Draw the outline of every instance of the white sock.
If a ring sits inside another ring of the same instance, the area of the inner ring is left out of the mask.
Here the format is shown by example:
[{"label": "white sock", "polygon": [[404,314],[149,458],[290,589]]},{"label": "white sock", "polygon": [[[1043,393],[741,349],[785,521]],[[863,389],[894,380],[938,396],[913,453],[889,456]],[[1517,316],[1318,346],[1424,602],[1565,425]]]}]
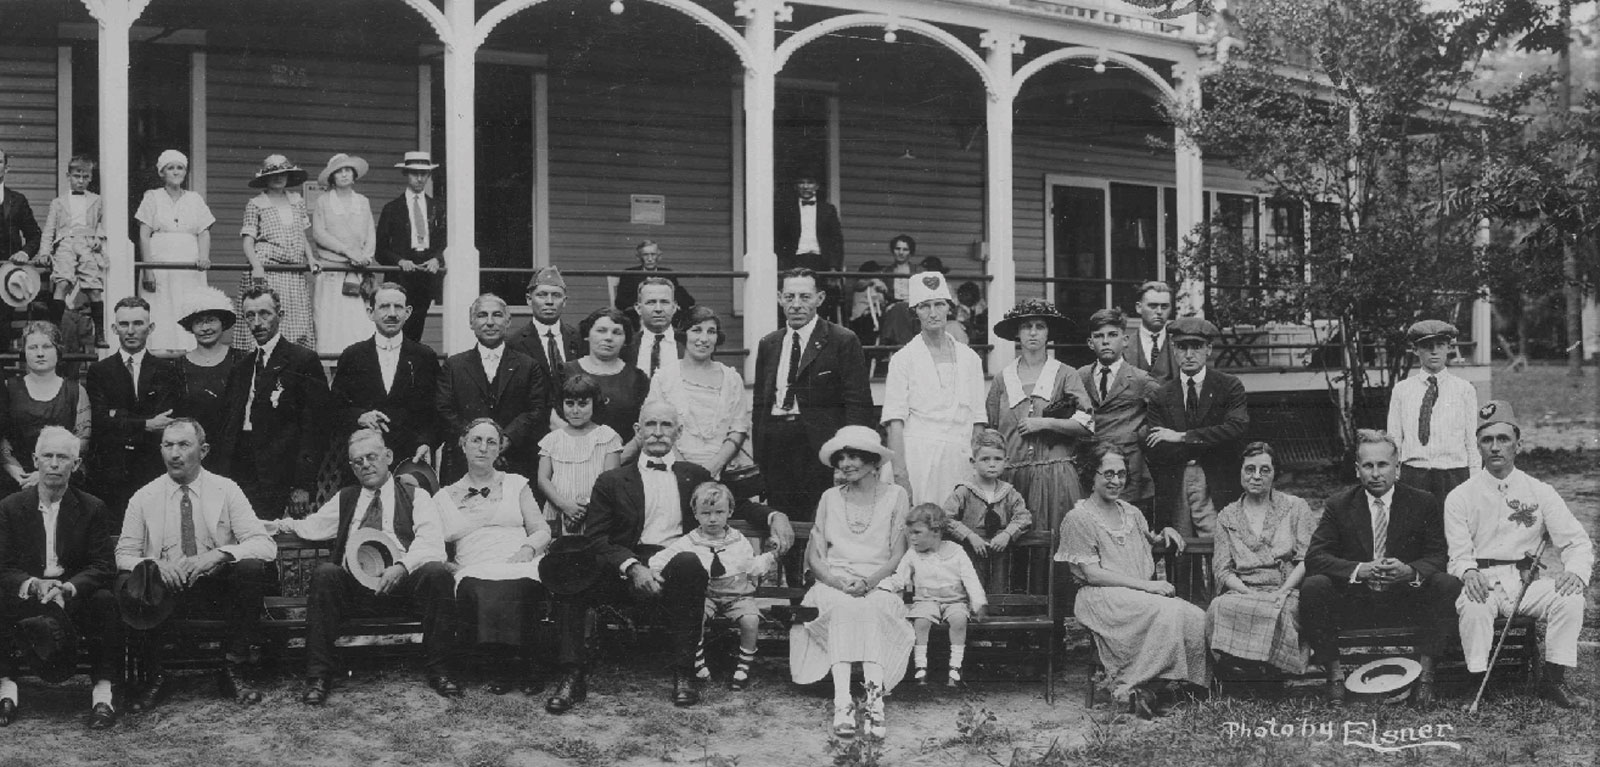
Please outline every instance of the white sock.
[{"label": "white sock", "polygon": [[96,682],[92,692],[92,705],[97,705],[103,703],[110,706],[113,702],[113,688],[110,680],[100,680]]},{"label": "white sock", "polygon": [[18,688],[15,682],[8,677],[0,677],[0,699],[8,699],[12,701],[14,705],[18,703]]},{"label": "white sock", "polygon": [[850,693],[851,665],[848,661],[833,664],[831,670],[834,687],[834,702],[836,707],[841,708],[851,705],[852,700]]},{"label": "white sock", "polygon": [[914,645],[914,664],[916,669],[925,669],[928,664],[928,645]]},{"label": "white sock", "polygon": [[950,659],[949,666],[952,671],[959,671],[963,664],[964,658],[965,646],[952,644],[950,652]]}]

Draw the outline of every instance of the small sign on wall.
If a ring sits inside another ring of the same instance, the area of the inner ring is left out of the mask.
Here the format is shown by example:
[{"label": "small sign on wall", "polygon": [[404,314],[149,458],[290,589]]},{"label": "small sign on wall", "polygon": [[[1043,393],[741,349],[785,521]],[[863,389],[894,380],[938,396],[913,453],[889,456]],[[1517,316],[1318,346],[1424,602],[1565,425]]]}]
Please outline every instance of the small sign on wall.
[{"label": "small sign on wall", "polygon": [[653,195],[635,194],[630,196],[630,223],[646,225],[666,225],[666,203],[664,195]]}]

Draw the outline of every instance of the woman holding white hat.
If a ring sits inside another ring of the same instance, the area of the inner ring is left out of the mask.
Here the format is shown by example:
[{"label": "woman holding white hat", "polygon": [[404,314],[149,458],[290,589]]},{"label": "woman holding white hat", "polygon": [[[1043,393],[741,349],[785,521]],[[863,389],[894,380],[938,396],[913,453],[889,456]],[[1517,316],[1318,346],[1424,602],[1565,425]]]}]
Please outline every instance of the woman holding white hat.
[{"label": "woman holding white hat", "polygon": [[895,453],[894,480],[911,491],[912,502],[943,504],[957,483],[971,475],[971,440],[986,423],[986,394],[980,357],[945,331],[953,302],[943,273],[925,272],[912,276],[910,301],[917,315],[922,331],[890,358],[881,418],[888,431],[888,445]]},{"label": "woman holding white hat", "polygon": [[[908,548],[904,522],[910,506],[905,489],[878,480],[881,463],[894,460],[896,455],[881,444],[876,431],[869,427],[854,425],[842,427],[819,451],[819,459],[834,470],[843,483],[824,492],[819,501],[806,558],[816,582],[804,597],[803,605],[818,608],[818,618],[791,630],[790,647],[791,677],[798,684],[811,684],[831,675],[835,698],[834,734],[843,738],[856,734],[859,711],[870,734],[882,738],[885,733],[884,696],[903,679],[915,638],[900,595],[877,588],[893,572]],[[860,662],[866,691],[859,707],[849,693],[853,664]]]},{"label": "woman holding white hat", "polygon": [[203,271],[210,266],[211,227],[216,219],[200,195],[183,187],[188,171],[188,158],[181,152],[169,148],[159,155],[156,166],[164,187],[146,191],[135,214],[139,227],[140,256],[144,262],[196,264],[201,271],[178,269],[145,270],[140,273],[141,293],[151,305],[151,333],[147,342],[150,349],[187,351],[195,346],[194,337],[179,327],[182,302],[185,296],[208,284]]},{"label": "woman holding white hat", "polygon": [[316,262],[325,269],[314,280],[314,313],[317,349],[320,353],[337,354],[353,343],[372,337],[375,330],[367,314],[360,290],[365,272],[344,270],[353,267],[363,267],[374,263],[376,244],[376,227],[369,199],[354,190],[354,182],[368,173],[368,163],[361,157],[340,153],[331,158],[317,179],[324,191],[313,203],[311,217]]},{"label": "woman holding white hat", "polygon": [[[244,253],[252,269],[241,279],[240,294],[263,281],[280,297],[281,338],[315,350],[310,301],[305,276],[297,271],[267,273],[265,265],[308,265],[313,273],[320,272],[320,266],[312,257],[307,231],[311,225],[302,194],[288,190],[303,185],[309,174],[280,154],[266,156],[249,185],[263,191],[247,203],[241,230]],[[255,349],[255,341],[246,327],[236,326],[233,346],[249,351]]]},{"label": "woman holding white hat", "polygon": [[[238,319],[231,301],[220,289],[205,286],[184,297],[182,318],[177,321],[196,340],[195,346],[178,362],[178,401],[173,410],[173,416],[194,418],[211,435],[222,435],[235,398],[245,393],[230,390],[228,384],[234,367],[249,358],[245,352],[232,348],[225,340]],[[205,468],[219,472],[226,470],[226,451],[213,449],[204,459]]]}]

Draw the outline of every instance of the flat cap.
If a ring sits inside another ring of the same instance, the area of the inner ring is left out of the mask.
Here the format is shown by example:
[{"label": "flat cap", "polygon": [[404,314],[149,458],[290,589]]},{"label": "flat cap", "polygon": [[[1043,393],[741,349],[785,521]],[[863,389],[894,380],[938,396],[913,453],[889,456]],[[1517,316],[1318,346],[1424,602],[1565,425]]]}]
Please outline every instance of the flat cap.
[{"label": "flat cap", "polygon": [[1457,328],[1449,323],[1438,320],[1422,320],[1411,325],[1406,332],[1408,342],[1413,345],[1419,344],[1442,337],[1453,341],[1460,335]]},{"label": "flat cap", "polygon": [[1186,337],[1199,339],[1209,343],[1215,340],[1220,334],[1218,328],[1212,323],[1202,318],[1196,317],[1181,317],[1171,322],[1167,327],[1169,336],[1175,344],[1178,340]]}]

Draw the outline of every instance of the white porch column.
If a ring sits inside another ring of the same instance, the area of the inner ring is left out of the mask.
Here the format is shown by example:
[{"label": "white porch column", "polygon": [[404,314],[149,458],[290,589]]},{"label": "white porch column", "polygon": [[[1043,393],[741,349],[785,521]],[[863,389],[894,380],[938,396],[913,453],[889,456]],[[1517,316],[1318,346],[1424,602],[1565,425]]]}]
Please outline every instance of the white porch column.
[{"label": "white porch column", "polygon": [[[98,121],[99,137],[98,158],[107,240],[104,248],[109,261],[105,298],[108,305],[135,293],[134,244],[129,238],[129,103],[130,29],[147,5],[149,0],[85,0],[86,5],[98,24]],[[114,318],[107,312],[105,334],[107,338],[115,338],[111,325]],[[203,136],[195,136],[195,142],[205,141]]]},{"label": "white porch column", "polygon": [[[1183,131],[1177,130],[1175,137],[1176,148],[1175,156],[1177,209],[1175,214],[1180,249],[1184,241],[1203,220],[1204,214],[1203,164],[1200,149],[1191,143]],[[1178,316],[1204,316],[1204,281],[1187,274],[1186,279],[1176,288],[1178,293],[1175,297]],[[1199,71],[1193,66],[1174,67],[1175,86],[1184,107],[1199,108],[1201,101]]]},{"label": "white porch column", "polygon": [[[988,49],[987,64],[991,80],[987,103],[986,190],[986,212],[988,243],[987,274],[992,278],[988,285],[987,300],[990,318],[1000,318],[1016,304],[1016,274],[1013,250],[1014,213],[1013,208],[1013,55],[1022,53],[1024,41],[1015,33],[990,31],[982,34],[979,45]],[[997,338],[988,357],[988,371],[996,375],[1009,364],[1015,354],[1013,344]]]},{"label": "white porch column", "polygon": [[744,283],[744,345],[752,351],[745,359],[744,375],[746,381],[755,381],[755,349],[760,339],[777,328],[776,297],[779,289],[774,248],[774,121],[776,74],[774,70],[775,26],[777,14],[790,12],[780,0],[752,0],[744,6],[748,14],[744,36],[751,50],[751,59],[746,65],[744,83],[744,179],[745,251],[742,268],[749,274]]},{"label": "white porch column", "polygon": [[454,354],[471,348],[475,340],[466,320],[468,308],[479,293],[479,253],[475,244],[475,58],[479,42],[476,36],[474,3],[470,0],[445,0],[443,10],[452,31],[445,43],[444,63],[445,127],[446,149],[443,168],[447,181],[446,217],[448,238],[443,257],[447,268],[441,305],[444,353]]}]

